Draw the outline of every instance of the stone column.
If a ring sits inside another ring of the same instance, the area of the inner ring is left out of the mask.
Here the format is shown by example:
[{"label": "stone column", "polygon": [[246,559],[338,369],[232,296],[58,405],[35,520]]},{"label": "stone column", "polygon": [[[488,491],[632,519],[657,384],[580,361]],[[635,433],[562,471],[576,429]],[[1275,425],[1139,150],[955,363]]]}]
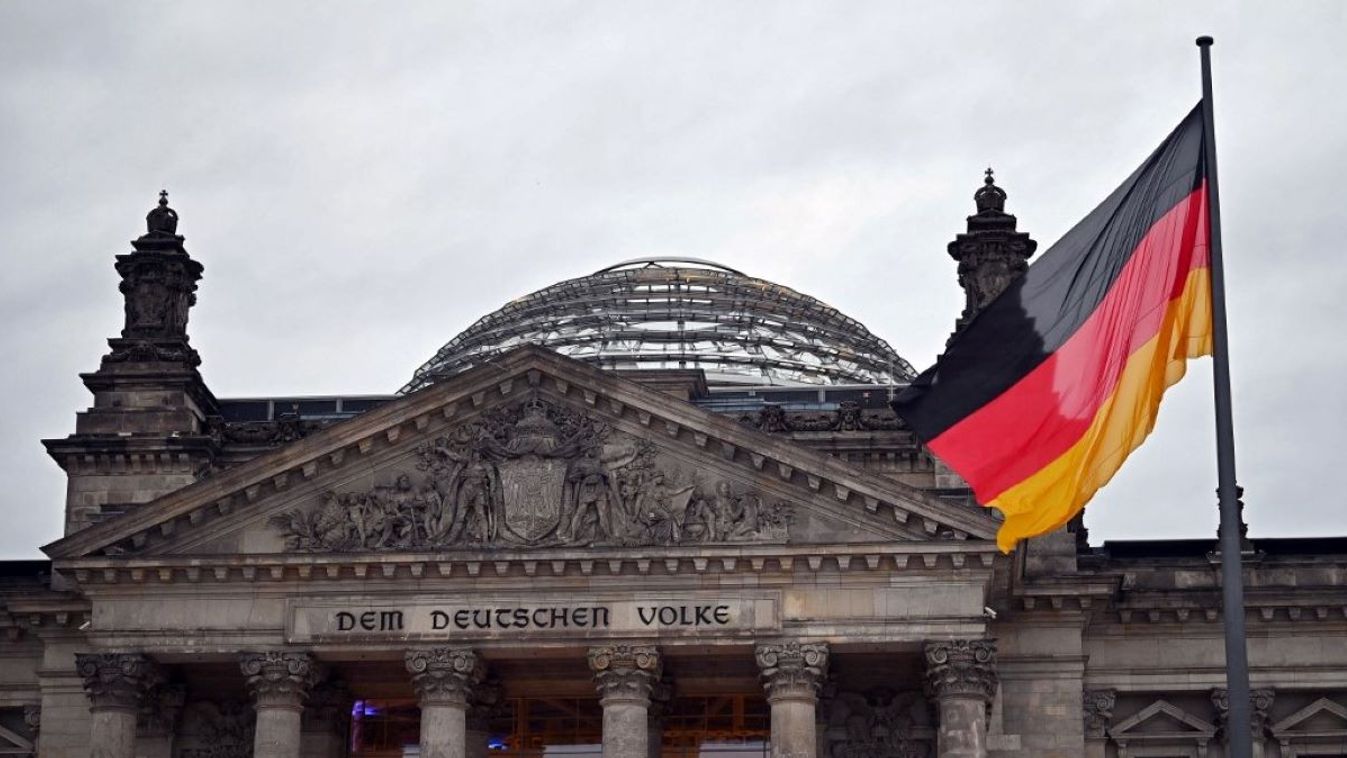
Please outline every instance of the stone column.
[{"label": "stone column", "polygon": [[925,649],[927,684],[938,705],[939,717],[937,758],[987,758],[987,712],[997,690],[996,649],[994,640],[951,640],[926,643]]},{"label": "stone column", "polygon": [[1105,690],[1087,690],[1083,692],[1082,703],[1086,758],[1106,758],[1107,730],[1111,724],[1113,709],[1116,703],[1116,690],[1107,689]]},{"label": "stone column", "polygon": [[474,688],[484,679],[485,666],[471,649],[463,648],[432,648],[405,652],[405,662],[418,697],[421,712],[420,733],[420,755],[424,758],[465,758],[468,754],[466,728],[467,712]]},{"label": "stone column", "polygon": [[818,747],[816,713],[819,691],[827,675],[829,652],[826,644],[787,642],[758,645],[755,652],[771,712],[771,758],[817,758]]},{"label": "stone column", "polygon": [[90,758],[134,758],[136,738],[137,713],[146,692],[162,681],[162,672],[154,662],[140,654],[99,653],[76,655],[77,670],[84,681],[84,688],[91,702]]},{"label": "stone column", "polygon": [[[1275,691],[1270,688],[1250,690],[1250,724],[1252,732],[1252,758],[1263,758],[1265,751],[1265,744],[1269,713],[1275,698]],[[1216,688],[1211,691],[1211,699],[1218,713],[1217,724],[1224,744],[1228,747],[1229,741],[1227,724],[1229,713],[1229,703],[1228,690],[1224,688]]]},{"label": "stone column", "polygon": [[322,676],[321,665],[307,653],[271,651],[260,653],[246,653],[240,656],[240,666],[252,696],[256,715],[253,758],[299,758],[301,743],[301,719],[305,701],[311,689]]},{"label": "stone column", "polygon": [[466,758],[487,758],[489,754],[490,723],[500,710],[503,703],[503,689],[499,681],[489,680],[483,682],[474,689],[466,716]]},{"label": "stone column", "polygon": [[649,758],[649,732],[648,713],[652,688],[661,677],[662,664],[659,652],[653,645],[623,645],[592,647],[588,653],[589,666],[593,672],[603,711],[603,758]]}]

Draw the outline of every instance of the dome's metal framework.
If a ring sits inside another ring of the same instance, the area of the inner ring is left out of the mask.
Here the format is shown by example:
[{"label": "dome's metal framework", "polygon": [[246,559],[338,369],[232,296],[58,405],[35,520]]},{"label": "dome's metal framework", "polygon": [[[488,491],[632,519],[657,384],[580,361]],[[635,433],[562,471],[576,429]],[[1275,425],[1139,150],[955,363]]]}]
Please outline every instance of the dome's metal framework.
[{"label": "dome's metal framework", "polygon": [[606,369],[703,369],[712,384],[821,385],[902,383],[914,377],[912,366],[858,322],[815,298],[715,263],[690,257],[629,260],[586,276],[560,282],[513,301],[479,320],[448,343],[417,371],[401,392],[411,392],[463,371],[517,346],[534,343]]}]

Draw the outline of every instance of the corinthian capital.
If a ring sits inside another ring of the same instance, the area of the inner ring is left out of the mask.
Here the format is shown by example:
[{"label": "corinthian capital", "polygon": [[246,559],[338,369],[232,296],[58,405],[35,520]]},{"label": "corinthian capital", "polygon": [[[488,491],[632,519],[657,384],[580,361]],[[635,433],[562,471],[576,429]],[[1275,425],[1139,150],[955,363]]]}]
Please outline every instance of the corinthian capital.
[{"label": "corinthian capital", "polygon": [[994,697],[998,681],[996,666],[996,646],[994,640],[955,640],[928,642],[925,648],[927,683],[932,693],[938,698],[977,698],[989,705]]},{"label": "corinthian capital", "polygon": [[1111,723],[1117,695],[1116,690],[1110,689],[1101,690],[1085,690],[1082,699],[1084,733],[1087,739],[1103,739]]},{"label": "corinthian capital", "polygon": [[756,647],[755,656],[769,701],[788,698],[801,698],[815,701],[827,673],[829,654],[828,645],[821,643],[783,642],[785,643],[761,644]]},{"label": "corinthian capital", "polygon": [[301,708],[312,687],[322,678],[322,666],[307,653],[270,651],[259,653],[246,653],[240,656],[240,666],[257,707],[278,707]]},{"label": "corinthian capital", "polygon": [[641,702],[648,707],[652,688],[662,675],[662,663],[658,649],[653,645],[618,645],[592,647],[588,653],[588,660],[602,703],[623,699]]},{"label": "corinthian capital", "polygon": [[77,671],[84,681],[84,688],[95,710],[106,709],[136,710],[146,692],[161,682],[164,676],[158,665],[144,655],[129,653],[97,653],[93,654],[76,654]]},{"label": "corinthian capital", "polygon": [[406,651],[404,659],[407,669],[412,675],[413,685],[422,706],[435,704],[456,706],[466,708],[476,686],[485,678],[485,667],[475,652],[467,648],[431,648]]},{"label": "corinthian capital", "polygon": [[[1261,739],[1267,727],[1269,719],[1269,712],[1275,699],[1275,690],[1268,688],[1250,690],[1250,726],[1255,739]],[[1211,691],[1211,700],[1217,711],[1219,728],[1224,733],[1227,727],[1229,712],[1229,694],[1226,688],[1216,688]]]}]

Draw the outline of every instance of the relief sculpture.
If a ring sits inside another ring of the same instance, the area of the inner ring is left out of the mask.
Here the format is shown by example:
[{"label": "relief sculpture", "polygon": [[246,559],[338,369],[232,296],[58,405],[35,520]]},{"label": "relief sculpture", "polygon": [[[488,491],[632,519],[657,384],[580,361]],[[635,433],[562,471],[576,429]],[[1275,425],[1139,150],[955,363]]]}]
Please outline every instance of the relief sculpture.
[{"label": "relief sculpture", "polygon": [[420,549],[450,547],[499,547],[786,542],[791,518],[791,506],[727,481],[691,475],[661,460],[653,444],[618,432],[580,413],[534,398],[516,407],[492,412],[481,420],[462,425],[416,449],[415,472],[399,472],[392,481],[361,492],[327,492],[316,509],[295,509],[271,520],[284,537],[289,550],[310,552]]}]

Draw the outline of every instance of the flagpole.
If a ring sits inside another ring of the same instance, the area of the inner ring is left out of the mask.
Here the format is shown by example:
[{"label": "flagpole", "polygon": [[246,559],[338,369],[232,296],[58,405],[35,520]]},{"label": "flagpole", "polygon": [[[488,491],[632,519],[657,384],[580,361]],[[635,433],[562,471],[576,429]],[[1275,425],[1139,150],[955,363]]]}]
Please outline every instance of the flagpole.
[{"label": "flagpole", "polygon": [[1208,189],[1210,224],[1210,269],[1212,287],[1214,386],[1220,519],[1219,542],[1222,580],[1228,703],[1226,730],[1230,758],[1252,758],[1251,706],[1243,594],[1241,519],[1235,463],[1229,357],[1217,166],[1214,130],[1210,49],[1215,40],[1209,36],[1201,36],[1195,41],[1200,50],[1203,99],[1204,152]]}]

